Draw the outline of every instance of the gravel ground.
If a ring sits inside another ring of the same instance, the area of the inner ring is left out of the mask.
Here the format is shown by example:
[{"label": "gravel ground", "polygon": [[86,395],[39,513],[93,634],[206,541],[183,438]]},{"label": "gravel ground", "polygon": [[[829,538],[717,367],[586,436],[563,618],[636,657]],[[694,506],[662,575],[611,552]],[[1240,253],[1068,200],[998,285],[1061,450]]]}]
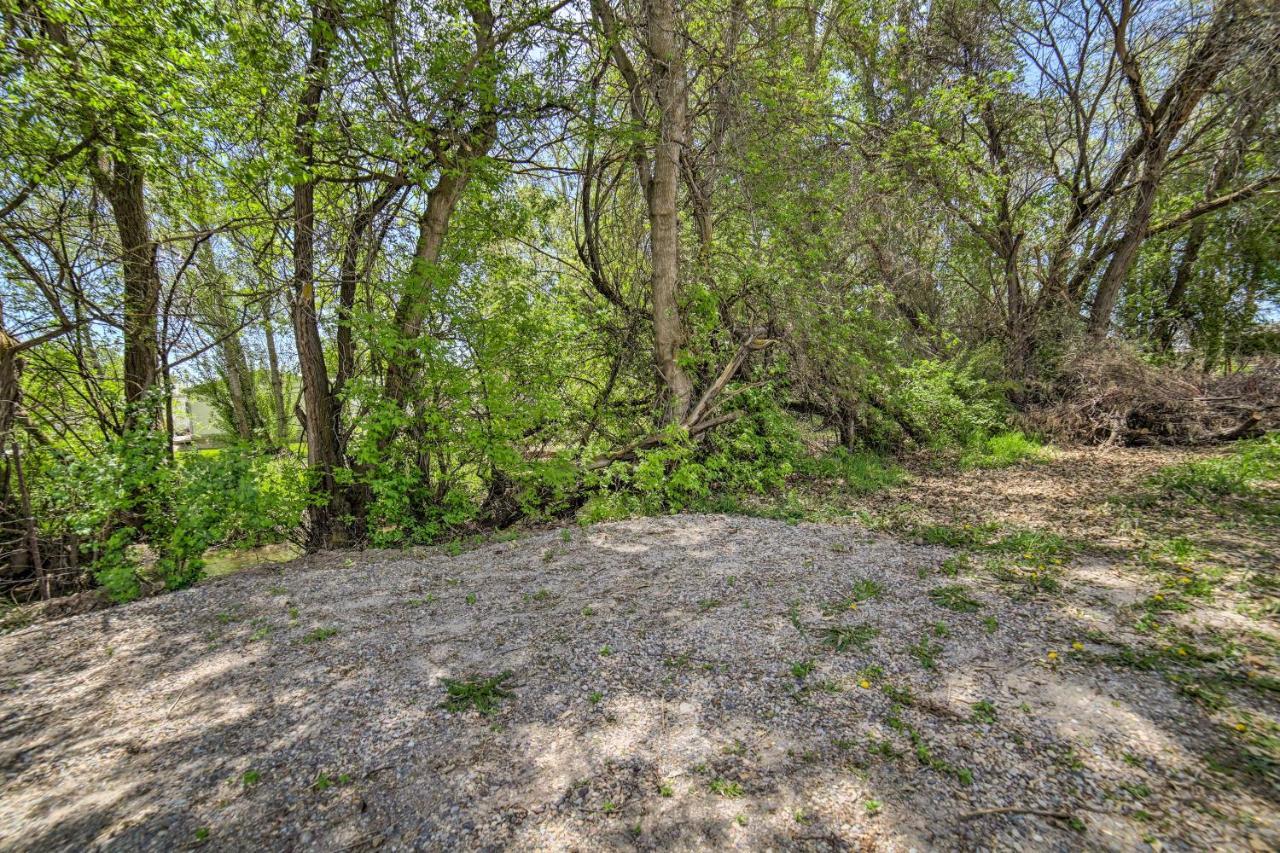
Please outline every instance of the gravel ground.
[{"label": "gravel ground", "polygon": [[[1124,637],[1116,616],[1141,592],[1098,563],[1080,562],[1068,594],[1013,599],[977,573],[941,577],[945,548],[910,544],[854,526],[795,524],[740,517],[683,515],[544,532],[450,556],[439,551],[330,553],[221,578],[173,595],[26,627],[0,638],[0,849],[439,849],[443,848],[848,849],[1277,849],[1276,788],[1225,781],[1209,769],[1226,736],[1158,674],[1101,664],[1100,632]],[[492,714],[446,710],[444,679],[477,680],[505,672],[509,694]],[[958,583],[977,608],[946,609],[929,591]],[[827,629],[861,626],[846,646],[833,650]]]}]

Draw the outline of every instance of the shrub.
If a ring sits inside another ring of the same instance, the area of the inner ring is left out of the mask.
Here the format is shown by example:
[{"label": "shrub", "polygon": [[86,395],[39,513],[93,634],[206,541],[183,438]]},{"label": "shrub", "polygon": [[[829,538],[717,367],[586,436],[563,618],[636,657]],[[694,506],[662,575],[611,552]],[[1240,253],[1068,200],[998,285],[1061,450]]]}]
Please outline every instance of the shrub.
[{"label": "shrub", "polygon": [[47,530],[56,534],[68,529],[80,536],[94,578],[117,602],[137,598],[148,584],[177,590],[202,578],[204,551],[216,544],[252,546],[285,539],[298,527],[308,496],[303,466],[294,456],[267,456],[242,447],[170,457],[165,433],[142,429],[108,445],[95,457],[61,462],[46,482],[60,484],[41,495]]},{"label": "shrub", "polygon": [[899,417],[917,440],[935,449],[969,445],[1003,429],[1008,415],[1008,406],[1003,389],[983,376],[975,362],[958,360],[949,361],[922,359],[901,370],[901,382],[891,398]]}]

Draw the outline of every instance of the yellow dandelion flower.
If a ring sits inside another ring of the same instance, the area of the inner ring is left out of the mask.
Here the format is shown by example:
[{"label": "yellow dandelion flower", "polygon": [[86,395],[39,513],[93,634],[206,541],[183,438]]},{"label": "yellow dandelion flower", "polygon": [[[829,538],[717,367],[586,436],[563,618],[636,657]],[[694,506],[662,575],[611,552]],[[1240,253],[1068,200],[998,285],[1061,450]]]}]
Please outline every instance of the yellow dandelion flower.
[{"label": "yellow dandelion flower", "polygon": [[1163,595],[1157,593],[1157,594],[1153,595],[1153,600],[1158,601],[1163,601],[1164,599]]},{"label": "yellow dandelion flower", "polygon": [[1178,655],[1186,656],[1188,653],[1186,649],[1181,647],[1180,646],[1177,650]]},{"label": "yellow dandelion flower", "polygon": [[1056,651],[1049,651],[1047,656],[1048,660],[1053,661],[1057,660],[1058,654]]},{"label": "yellow dandelion flower", "polygon": [[869,680],[864,679],[859,682],[859,687],[865,689],[869,689],[871,685]]},{"label": "yellow dandelion flower", "polygon": [[1084,647],[1083,643],[1077,641],[1072,644],[1073,650],[1078,651],[1083,651]]},{"label": "yellow dandelion flower", "polygon": [[1236,723],[1234,728],[1239,732],[1243,732],[1247,731],[1247,724],[1241,722]]}]

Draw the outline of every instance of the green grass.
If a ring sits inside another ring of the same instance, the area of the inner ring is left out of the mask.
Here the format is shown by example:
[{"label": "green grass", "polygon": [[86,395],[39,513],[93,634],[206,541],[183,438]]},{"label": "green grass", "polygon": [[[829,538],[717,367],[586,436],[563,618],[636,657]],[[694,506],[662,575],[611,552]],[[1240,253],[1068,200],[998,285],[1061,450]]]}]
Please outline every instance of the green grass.
[{"label": "green grass", "polygon": [[816,666],[815,662],[811,660],[806,660],[793,663],[789,669],[792,676],[798,679],[804,679],[815,670]]},{"label": "green grass", "polygon": [[[1225,498],[1252,503],[1266,497],[1266,486],[1280,483],[1280,432],[1273,432],[1262,438],[1238,444],[1229,455],[1166,467],[1152,475],[1146,483],[1147,492],[1143,497],[1149,502],[1170,496],[1203,504],[1219,511],[1231,511],[1218,502]],[[1258,508],[1270,515],[1278,513],[1274,500]]]},{"label": "green grass", "polygon": [[985,438],[970,445],[961,456],[960,465],[963,469],[1008,467],[1026,461],[1039,462],[1051,458],[1052,452],[1049,448],[1020,431],[1015,430],[996,434]]},{"label": "green grass", "polygon": [[912,656],[916,658],[923,668],[931,670],[937,670],[936,657],[944,651],[942,645],[932,641],[926,636],[921,638],[920,642],[912,646],[908,650]]},{"label": "green grass", "polygon": [[837,448],[823,456],[804,460],[799,467],[800,473],[813,478],[837,482],[847,492],[856,495],[869,494],[899,485],[906,480],[906,474],[901,468],[882,456],[868,452],[851,452],[843,448]]}]

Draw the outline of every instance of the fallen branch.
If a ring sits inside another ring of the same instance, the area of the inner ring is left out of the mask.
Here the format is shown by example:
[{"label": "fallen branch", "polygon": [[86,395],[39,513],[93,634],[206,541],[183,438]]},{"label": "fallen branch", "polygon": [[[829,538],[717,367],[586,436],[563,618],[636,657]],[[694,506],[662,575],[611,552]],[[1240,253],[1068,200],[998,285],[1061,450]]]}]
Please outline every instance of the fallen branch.
[{"label": "fallen branch", "polygon": [[1068,812],[1013,806],[975,810],[961,815],[958,820],[966,820],[984,816],[1006,814],[1026,814],[1070,821],[1075,816]]},{"label": "fallen branch", "polygon": [[[597,458],[585,466],[585,470],[596,470],[606,467],[614,462],[634,459],[638,451],[662,444],[667,438],[666,433],[655,433],[618,450]],[[717,426],[737,420],[745,413],[741,411],[735,411],[716,417],[707,419],[687,428],[688,436],[694,437]]]}]

